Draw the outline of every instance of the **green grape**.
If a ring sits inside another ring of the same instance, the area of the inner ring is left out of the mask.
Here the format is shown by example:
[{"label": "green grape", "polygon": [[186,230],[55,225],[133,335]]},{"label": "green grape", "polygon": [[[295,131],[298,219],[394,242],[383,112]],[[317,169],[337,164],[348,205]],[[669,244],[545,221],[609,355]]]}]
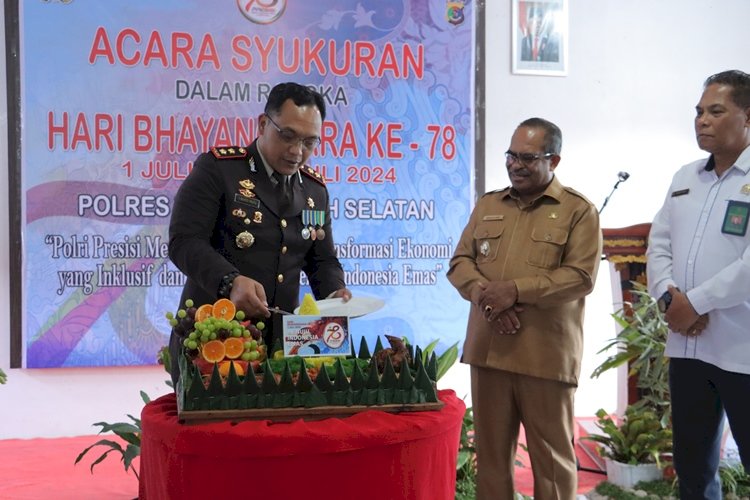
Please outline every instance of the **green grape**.
[{"label": "green grape", "polygon": [[183,342],[183,343],[185,347],[189,347],[190,338],[189,340],[189,338],[185,338]]},{"label": "green grape", "polygon": [[187,347],[192,350],[193,350],[197,349],[198,345],[198,343],[194,340],[188,340]]},{"label": "green grape", "polygon": [[194,301],[191,299],[187,299],[185,302],[185,306],[188,308],[190,308],[194,306]]},{"label": "green grape", "polygon": [[231,335],[234,337],[241,337],[242,335],[241,331],[237,330],[232,330]]},{"label": "green grape", "polygon": [[247,350],[251,350],[253,349],[251,341],[245,341],[244,344],[244,348]]},{"label": "green grape", "polygon": [[175,327],[180,322],[175,318],[173,318],[169,320],[169,323],[171,327]]},{"label": "green grape", "polygon": [[210,339],[210,334],[204,334],[200,336],[200,339],[201,343],[207,343]]},{"label": "green grape", "polygon": [[175,317],[171,311],[165,314],[166,318],[166,319],[171,320]]},{"label": "green grape", "polygon": [[251,334],[249,330],[243,328],[242,335],[244,338],[248,338],[251,337]]},{"label": "green grape", "polygon": [[258,321],[255,326],[260,330],[266,329],[265,328],[265,323],[262,321]]},{"label": "green grape", "polygon": [[247,354],[249,354],[249,361],[254,361],[258,359],[260,355],[261,354],[257,351],[253,351]]},{"label": "green grape", "polygon": [[184,318],[187,316],[187,312],[183,309],[179,309],[181,310],[178,310],[177,315],[180,319]]},{"label": "green grape", "polygon": [[249,352],[245,352],[241,355],[241,359],[244,361],[251,361],[251,353]]},{"label": "green grape", "polygon": [[194,340],[198,338],[198,334],[196,331],[192,331],[188,336],[188,337],[190,340]]},{"label": "green grape", "polygon": [[235,315],[236,319],[240,321],[242,321],[245,319],[245,315],[244,311],[240,310],[238,310]]},{"label": "green grape", "polygon": [[212,331],[209,336],[210,340],[216,340],[217,336],[217,333]]},{"label": "green grape", "polygon": [[252,340],[250,343],[250,349],[252,350],[256,350],[258,346],[258,342],[256,340]]}]

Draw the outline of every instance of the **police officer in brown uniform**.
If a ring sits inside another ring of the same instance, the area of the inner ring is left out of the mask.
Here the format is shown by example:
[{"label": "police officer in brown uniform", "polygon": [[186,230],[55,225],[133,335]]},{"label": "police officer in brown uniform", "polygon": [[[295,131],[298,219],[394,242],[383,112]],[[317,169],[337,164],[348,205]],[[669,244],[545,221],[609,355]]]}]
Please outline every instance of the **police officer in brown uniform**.
[{"label": "police officer in brown uniform", "polygon": [[539,118],[531,118],[521,123],[513,134],[505,163],[513,187],[485,194],[478,202],[462,235],[450,264],[448,279],[471,304],[462,361],[471,365],[471,381],[478,469],[477,499],[514,499],[513,468],[520,423],[524,425],[534,479],[534,499],[575,499],[577,485],[575,456],[573,447],[574,417],[573,399],[580,372],[582,354],[584,297],[593,290],[602,248],[602,240],[597,210],[585,197],[560,183],[553,173],[560,160],[562,135],[557,125]]},{"label": "police officer in brown uniform", "polygon": [[[197,307],[224,297],[229,298],[251,318],[269,318],[273,307],[290,312],[299,304],[300,272],[304,270],[316,298],[339,297],[348,300],[352,293],[346,288],[342,267],[336,256],[332,237],[329,195],[321,177],[305,164],[319,141],[326,110],[321,94],[295,83],[281,83],[271,90],[263,113],[258,119],[258,138],[248,147],[216,147],[198,157],[191,172],[181,185],[175,197],[169,229],[169,258],[188,277],[179,302],[184,307],[185,299],[192,299]],[[170,339],[173,380],[178,379],[177,360],[181,341],[174,333]],[[274,317],[265,340],[270,344],[274,322],[279,329],[280,321]]]}]

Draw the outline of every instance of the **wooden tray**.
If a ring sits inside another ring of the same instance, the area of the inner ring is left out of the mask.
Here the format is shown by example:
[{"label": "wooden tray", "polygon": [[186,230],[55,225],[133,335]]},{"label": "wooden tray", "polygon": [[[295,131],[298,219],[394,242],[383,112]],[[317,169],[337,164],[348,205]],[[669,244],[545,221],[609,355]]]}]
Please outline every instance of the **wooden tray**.
[{"label": "wooden tray", "polygon": [[236,410],[182,411],[178,408],[178,418],[180,422],[188,424],[208,422],[224,421],[237,422],[247,420],[270,420],[276,422],[288,422],[299,419],[308,420],[317,420],[329,418],[347,417],[365,411],[375,410],[393,413],[441,410],[445,404],[441,401],[429,403],[391,404],[381,405],[324,406],[313,408],[292,407],[288,408],[271,408]]}]

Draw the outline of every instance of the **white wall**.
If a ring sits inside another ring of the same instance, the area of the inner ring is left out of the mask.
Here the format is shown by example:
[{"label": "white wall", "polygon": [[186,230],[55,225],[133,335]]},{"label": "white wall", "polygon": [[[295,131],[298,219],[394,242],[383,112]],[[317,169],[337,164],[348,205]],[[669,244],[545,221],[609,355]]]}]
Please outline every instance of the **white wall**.
[{"label": "white wall", "polygon": [[[703,155],[696,147],[692,130],[693,108],[700,95],[702,81],[710,74],[733,67],[748,71],[747,45],[743,40],[750,4],[747,0],[570,0],[570,61],[568,77],[512,76],[510,57],[510,0],[486,1],[486,78],[487,190],[508,185],[502,154],[517,123],[530,116],[541,116],[557,123],[564,132],[563,159],[556,172],[561,180],[586,195],[599,207],[616,181],[617,171],[627,170],[632,177],[617,190],[602,215],[602,227],[621,227],[649,221],[660,205],[673,171],[680,165]],[[143,389],[153,397],[166,392],[162,367],[89,369],[9,370],[8,218],[0,216],[0,365],[9,376],[8,384],[0,387],[0,438],[51,437],[94,433],[93,422],[124,420],[126,412],[137,416],[142,406],[138,392]],[[586,342],[582,379],[577,395],[576,415],[592,415],[599,406],[612,412],[616,407],[615,374],[593,381],[586,378],[600,361],[594,354],[616,331],[609,315],[613,309],[609,268],[604,262],[595,290],[587,303]],[[5,65],[0,68],[0,201],[7,205],[7,116],[5,96]],[[468,369],[461,364],[445,377],[440,386],[455,388],[460,397],[468,395]],[[0,53],[5,53],[4,41]]]}]

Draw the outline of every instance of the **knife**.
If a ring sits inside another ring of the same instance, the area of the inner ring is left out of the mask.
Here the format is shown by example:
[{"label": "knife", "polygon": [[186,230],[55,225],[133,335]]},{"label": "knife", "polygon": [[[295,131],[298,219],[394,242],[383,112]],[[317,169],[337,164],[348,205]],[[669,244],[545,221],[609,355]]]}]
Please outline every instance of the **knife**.
[{"label": "knife", "polygon": [[293,315],[294,313],[286,311],[281,309],[277,306],[275,306],[268,309],[271,311],[271,312],[283,315]]}]

